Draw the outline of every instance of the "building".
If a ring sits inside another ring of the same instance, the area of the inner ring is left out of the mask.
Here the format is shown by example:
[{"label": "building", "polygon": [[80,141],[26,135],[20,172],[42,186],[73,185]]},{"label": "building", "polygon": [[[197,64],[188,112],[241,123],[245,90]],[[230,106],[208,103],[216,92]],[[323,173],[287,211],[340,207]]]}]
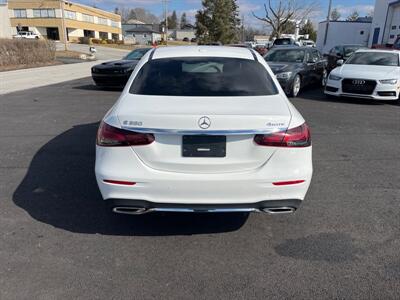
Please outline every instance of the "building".
[{"label": "building", "polygon": [[184,40],[182,39],[187,38],[190,40],[196,37],[194,29],[188,28],[186,29],[170,29],[168,30],[169,36],[170,37],[176,40]]},{"label": "building", "polygon": [[150,44],[161,41],[160,24],[146,24],[140,21],[136,22],[129,22],[131,23],[122,24],[122,32],[124,40],[128,43],[140,44],[145,45]]},{"label": "building", "polygon": [[64,41],[64,32],[66,32],[66,40],[70,42],[76,42],[82,37],[89,37],[103,39],[122,40],[121,21],[121,16],[96,8],[77,3],[57,0],[8,0],[8,9],[12,32],[14,34],[21,30],[32,31],[47,39]]},{"label": "building", "polygon": [[253,37],[253,41],[257,44],[262,44],[266,45],[270,43],[270,35],[256,35]]},{"label": "building", "polygon": [[334,47],[338,45],[349,44],[357,44],[367,46],[369,41],[372,21],[369,19],[365,19],[363,18],[356,21],[330,21],[328,25],[326,21],[320,22],[318,28],[318,32],[316,44],[317,49],[323,53],[327,53]]},{"label": "building", "polygon": [[0,38],[11,38],[12,36],[12,32],[10,20],[9,15],[8,3],[4,0],[0,0]]},{"label": "building", "polygon": [[374,17],[373,19],[371,31],[371,37],[369,41],[369,46],[376,45],[392,45],[400,33],[400,0],[376,0],[375,3]]}]

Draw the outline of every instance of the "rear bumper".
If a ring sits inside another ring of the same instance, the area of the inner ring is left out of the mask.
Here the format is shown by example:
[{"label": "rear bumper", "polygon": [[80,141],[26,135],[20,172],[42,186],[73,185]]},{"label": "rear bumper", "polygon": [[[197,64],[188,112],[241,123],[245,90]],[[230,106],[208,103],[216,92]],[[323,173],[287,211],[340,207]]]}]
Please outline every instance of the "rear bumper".
[{"label": "rear bumper", "polygon": [[276,200],[263,201],[255,203],[222,204],[189,204],[159,203],[140,200],[114,199],[109,199],[105,201],[108,207],[117,213],[124,214],[131,214],[136,215],[151,212],[181,212],[204,213],[240,212],[264,212],[272,214],[294,213],[300,206],[302,201],[298,199]]},{"label": "rear bumper", "polygon": [[[140,200],[158,204],[191,205],[243,205],[248,204],[252,207],[257,203],[264,201],[284,201],[291,199],[303,200],[310,185],[312,174],[312,148],[279,148],[268,161],[260,167],[250,171],[218,173],[193,173],[171,172],[154,169],[143,163],[130,147],[102,147],[96,146],[96,166],[95,170],[97,182],[104,200],[117,199],[123,199],[127,201],[135,201]],[[274,185],[273,182],[290,181],[293,180],[304,180],[304,182],[291,185]],[[135,182],[135,185],[123,185],[104,182],[104,180],[114,180]]]}]

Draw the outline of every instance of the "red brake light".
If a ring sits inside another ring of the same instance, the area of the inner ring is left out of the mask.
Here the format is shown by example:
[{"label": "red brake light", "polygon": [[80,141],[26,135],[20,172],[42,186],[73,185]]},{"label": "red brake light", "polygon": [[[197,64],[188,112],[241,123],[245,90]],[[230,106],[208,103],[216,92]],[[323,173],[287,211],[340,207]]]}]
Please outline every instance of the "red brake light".
[{"label": "red brake light", "polygon": [[263,135],[256,135],[254,139],[255,143],[259,145],[265,146],[286,147],[307,147],[311,145],[311,139],[310,130],[307,124],[305,123],[300,126],[284,131]]},{"label": "red brake light", "polygon": [[118,128],[111,126],[106,123],[102,122],[98,130],[97,137],[97,145],[102,146],[132,146],[147,145],[152,143],[155,139],[153,134],[149,134],[139,133],[131,131]]}]

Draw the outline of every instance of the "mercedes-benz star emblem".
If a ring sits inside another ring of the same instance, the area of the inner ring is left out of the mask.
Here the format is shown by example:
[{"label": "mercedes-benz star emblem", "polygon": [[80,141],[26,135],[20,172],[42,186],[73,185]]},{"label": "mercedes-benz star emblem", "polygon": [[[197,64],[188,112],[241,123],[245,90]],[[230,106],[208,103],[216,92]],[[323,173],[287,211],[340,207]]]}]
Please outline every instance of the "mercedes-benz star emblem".
[{"label": "mercedes-benz star emblem", "polygon": [[211,120],[208,117],[204,116],[199,119],[198,124],[201,129],[207,129],[209,128],[211,124]]}]

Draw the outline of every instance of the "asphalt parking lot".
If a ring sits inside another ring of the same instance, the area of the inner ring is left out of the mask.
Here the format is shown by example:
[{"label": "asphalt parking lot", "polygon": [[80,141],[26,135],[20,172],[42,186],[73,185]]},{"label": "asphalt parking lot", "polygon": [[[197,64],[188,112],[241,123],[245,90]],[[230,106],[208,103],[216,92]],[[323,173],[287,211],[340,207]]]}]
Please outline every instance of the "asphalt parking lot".
[{"label": "asphalt parking lot", "polygon": [[388,102],[383,103],[361,100],[327,100],[319,90],[308,90],[292,102],[307,120],[312,130],[314,158],[314,177],[308,196],[300,210],[293,215],[273,216],[262,214],[231,214],[215,215],[157,214],[134,217],[115,215],[104,208],[94,177],[94,144],[98,122],[117,99],[119,91],[104,91],[95,89],[89,78],[0,96],[0,233],[0,299],[218,299],[281,299],[285,298],[308,299],[316,298],[355,299],[399,299],[400,288],[400,106]]}]

